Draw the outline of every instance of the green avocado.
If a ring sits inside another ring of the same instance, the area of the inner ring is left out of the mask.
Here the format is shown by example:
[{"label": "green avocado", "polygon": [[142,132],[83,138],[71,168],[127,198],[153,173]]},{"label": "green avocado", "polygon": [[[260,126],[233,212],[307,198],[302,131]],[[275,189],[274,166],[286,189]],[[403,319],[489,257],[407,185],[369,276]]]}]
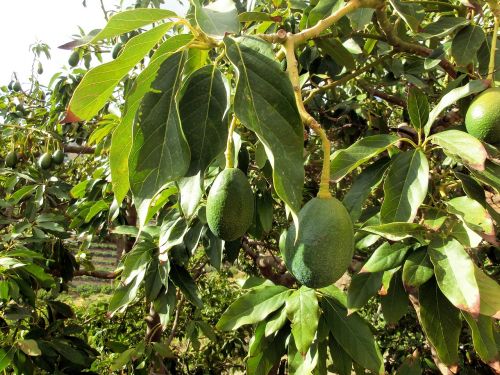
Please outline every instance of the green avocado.
[{"label": "green avocado", "polygon": [[114,47],[112,51],[112,58],[115,59],[118,57],[123,47],[123,43],[119,42],[114,46]]},{"label": "green avocado", "polygon": [[73,67],[77,66],[80,60],[79,52],[78,51],[74,51],[70,56],[68,60],[68,64],[72,67]]},{"label": "green avocado", "polygon": [[49,152],[45,152],[47,153],[42,154],[38,160],[38,164],[41,169],[49,169],[52,163],[52,154]]},{"label": "green avocado", "polygon": [[472,102],[467,111],[465,119],[465,123],[468,133],[479,139],[489,143],[495,144],[500,142],[500,111],[498,107],[500,103],[500,87],[496,87],[488,89],[483,92]]},{"label": "green avocado", "polygon": [[52,156],[52,160],[54,164],[59,165],[63,163],[64,159],[64,153],[62,150],[58,149],[59,150],[56,150]]},{"label": "green avocado", "polygon": [[293,223],[287,232],[283,233],[280,239],[280,249],[287,268],[301,284],[314,288],[321,288],[331,285],[345,273],[352,259],[354,248],[354,239],[353,226],[348,212],[341,202],[332,197],[330,198],[314,198],[305,204],[298,215],[299,228],[298,237]]},{"label": "green avocado", "polygon": [[226,168],[216,178],[210,190],[207,201],[206,210],[207,222],[212,232],[218,237],[226,241],[232,241],[242,236],[248,229],[252,222],[254,214],[254,198],[252,190],[246,176],[240,169],[234,168]]},{"label": "green avocado", "polygon": [[18,161],[18,159],[17,155],[15,151],[11,151],[6,155],[5,162],[5,166],[10,168],[14,168],[16,165]]},{"label": "green avocado", "polygon": [[13,85],[13,87],[12,85],[14,91],[16,92],[20,92],[22,89],[22,87],[19,81],[16,80]]}]

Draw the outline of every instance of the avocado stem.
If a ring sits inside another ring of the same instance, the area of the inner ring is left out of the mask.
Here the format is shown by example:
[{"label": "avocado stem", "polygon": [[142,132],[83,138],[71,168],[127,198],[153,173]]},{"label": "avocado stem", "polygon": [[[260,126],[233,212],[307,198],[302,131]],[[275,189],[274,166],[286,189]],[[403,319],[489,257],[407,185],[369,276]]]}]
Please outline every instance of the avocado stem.
[{"label": "avocado stem", "polygon": [[231,123],[229,127],[227,142],[225,153],[224,152],[225,156],[226,163],[225,167],[228,168],[234,168],[234,164],[233,145],[233,136],[234,130],[236,127],[236,116],[233,115],[233,117]]},{"label": "avocado stem", "polygon": [[500,7],[496,6],[496,7],[490,6],[494,16],[494,27],[492,37],[490,55],[488,70],[488,79],[491,83],[491,87],[495,87],[495,81],[494,77],[495,65],[496,47],[498,35],[499,21],[500,15]]}]

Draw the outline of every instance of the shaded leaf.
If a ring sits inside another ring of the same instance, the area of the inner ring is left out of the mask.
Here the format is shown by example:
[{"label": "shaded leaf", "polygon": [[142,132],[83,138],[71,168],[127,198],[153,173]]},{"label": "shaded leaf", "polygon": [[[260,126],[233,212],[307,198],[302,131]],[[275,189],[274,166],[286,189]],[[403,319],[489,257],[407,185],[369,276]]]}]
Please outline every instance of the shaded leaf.
[{"label": "shaded leaf", "polygon": [[403,285],[402,276],[402,272],[396,272],[391,279],[388,290],[387,294],[381,297],[380,302],[381,300],[382,311],[385,320],[390,323],[395,323],[399,321],[408,311],[408,297]]},{"label": "shaded leaf", "polygon": [[419,37],[422,37],[427,39],[432,37],[441,38],[450,34],[457,29],[469,23],[469,21],[462,17],[446,16],[442,16],[437,20],[430,23],[420,32],[418,34]]},{"label": "shaded leaf", "polygon": [[397,0],[389,0],[394,9],[410,28],[413,32],[418,32],[420,24],[425,16],[425,11],[424,7],[420,4],[416,3],[404,3]]},{"label": "shaded leaf", "polygon": [[376,295],[382,285],[382,280],[383,272],[376,272],[374,273],[358,273],[353,276],[347,292],[347,305],[349,314],[362,308],[372,296]]},{"label": "shaded leaf", "polygon": [[307,21],[309,27],[313,26],[318,23],[322,19],[327,17],[337,10],[343,5],[342,1],[336,0],[319,0],[315,6],[310,10]]},{"label": "shaded leaf", "polygon": [[479,49],[485,39],[485,34],[481,27],[473,25],[467,25],[460,30],[454,37],[451,46],[451,54],[459,66],[466,66],[474,60]]},{"label": "shaded leaf", "polygon": [[172,264],[171,269],[169,275],[170,279],[182,292],[191,303],[198,308],[203,308],[203,302],[200,296],[198,288],[195,282],[189,273],[186,269],[178,265]]},{"label": "shaded leaf", "polygon": [[228,33],[233,33],[235,34],[239,32],[239,26],[238,13],[234,3],[232,0],[217,0],[205,6],[198,0],[194,0],[193,3],[195,6],[195,14],[196,22],[203,32],[210,36],[219,36],[221,37]]},{"label": "shaded leaf", "polygon": [[474,264],[474,273],[477,284],[479,289],[480,297],[480,313],[487,316],[491,316],[497,319],[500,319],[500,286],[497,282],[487,275],[478,267]]},{"label": "shaded leaf", "polygon": [[407,287],[411,287],[416,288],[428,281],[434,274],[433,265],[427,252],[427,248],[420,248],[411,253],[406,260],[403,267],[403,272],[402,276],[404,285]]},{"label": "shaded leaf", "polygon": [[475,320],[469,313],[461,312],[470,327],[472,332],[472,338],[475,350],[479,355],[483,362],[488,363],[498,361],[498,350],[495,338],[495,323],[493,319],[487,316],[481,315]]}]

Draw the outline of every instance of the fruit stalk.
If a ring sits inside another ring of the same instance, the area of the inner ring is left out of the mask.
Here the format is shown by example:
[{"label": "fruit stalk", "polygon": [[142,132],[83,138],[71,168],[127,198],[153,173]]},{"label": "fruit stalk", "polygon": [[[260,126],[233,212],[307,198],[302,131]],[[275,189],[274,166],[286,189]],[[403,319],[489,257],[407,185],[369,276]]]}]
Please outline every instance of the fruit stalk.
[{"label": "fruit stalk", "polygon": [[498,29],[499,29],[500,9],[497,4],[496,7],[491,6],[491,9],[494,15],[494,26],[492,38],[489,63],[488,70],[488,78],[491,82],[491,87],[495,87],[494,73],[495,69],[495,60]]},{"label": "fruit stalk", "polygon": [[237,117],[233,116],[229,129],[228,133],[226,149],[224,154],[225,154],[226,165],[224,166],[227,168],[234,168],[234,164],[233,143],[233,136],[234,130],[236,127],[236,118]]}]

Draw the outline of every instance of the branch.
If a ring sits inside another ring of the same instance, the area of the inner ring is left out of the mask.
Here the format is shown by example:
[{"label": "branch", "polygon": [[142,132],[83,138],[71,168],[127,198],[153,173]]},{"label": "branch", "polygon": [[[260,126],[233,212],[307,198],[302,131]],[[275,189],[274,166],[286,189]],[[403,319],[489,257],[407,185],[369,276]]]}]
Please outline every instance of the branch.
[{"label": "branch", "polygon": [[68,153],[85,154],[94,154],[95,152],[95,148],[89,146],[73,145],[64,145],[64,152]]},{"label": "branch", "polygon": [[394,104],[402,107],[406,107],[407,103],[404,99],[397,96],[391,95],[384,92],[376,89],[372,87],[365,81],[360,79],[358,82],[358,86],[364,90],[370,95],[384,100],[392,104]]},{"label": "branch", "polygon": [[[376,8],[375,12],[377,21],[380,27],[384,33],[387,41],[390,44],[398,51],[405,52],[425,57],[428,57],[433,51],[433,50],[419,44],[407,42],[398,37],[393,26],[388,19],[386,13],[384,4],[384,6]],[[450,77],[456,78],[457,76],[454,65],[446,59],[442,59],[439,65],[443,68]]]},{"label": "branch", "polygon": [[97,271],[79,270],[75,270],[73,275],[74,277],[83,276],[90,276],[96,278],[103,279],[107,279],[111,280],[117,278],[121,273],[122,272],[110,271]]}]

